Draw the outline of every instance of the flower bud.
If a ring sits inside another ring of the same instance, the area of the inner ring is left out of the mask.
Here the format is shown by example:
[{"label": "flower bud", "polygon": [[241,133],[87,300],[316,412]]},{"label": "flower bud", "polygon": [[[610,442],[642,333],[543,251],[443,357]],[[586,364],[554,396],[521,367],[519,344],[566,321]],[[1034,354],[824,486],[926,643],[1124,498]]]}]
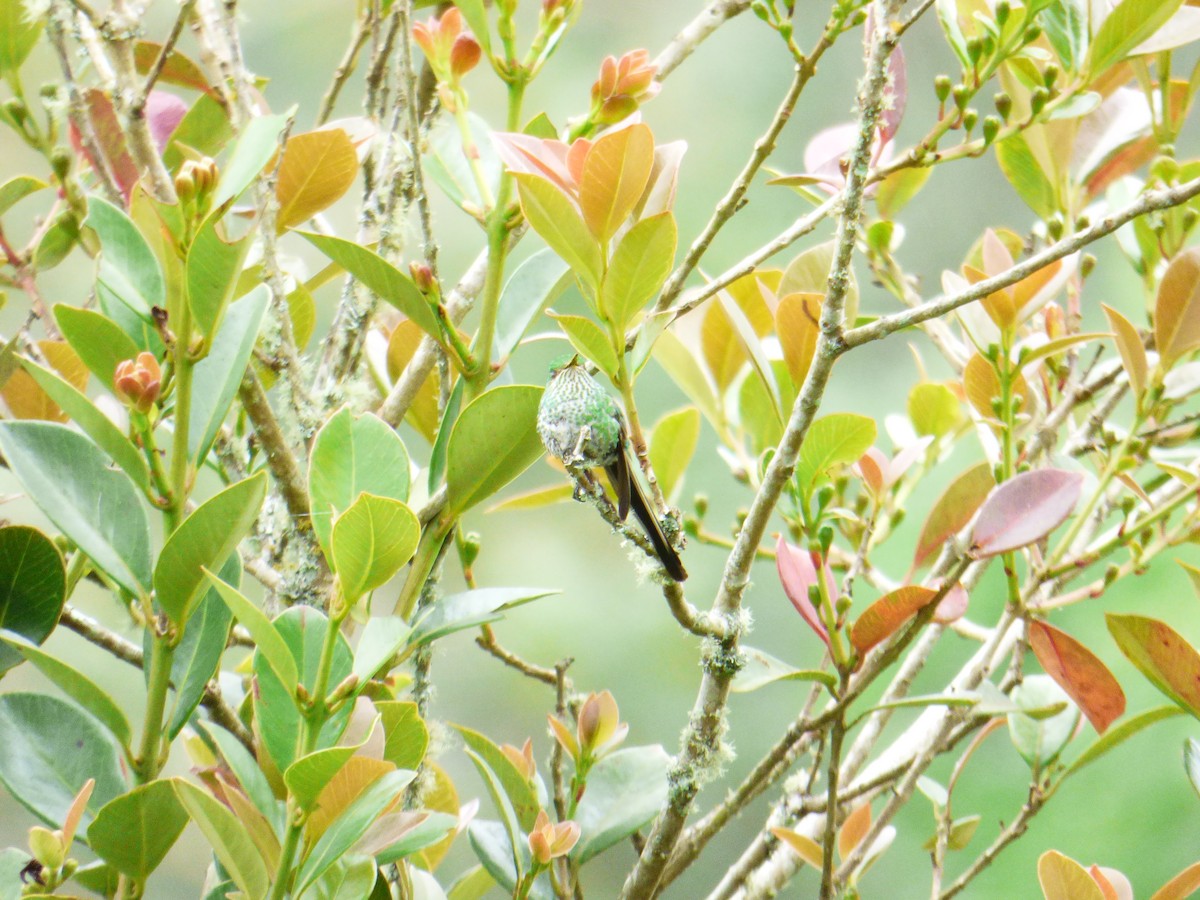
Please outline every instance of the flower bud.
[{"label": "flower bud", "polygon": [[1012,105],[1012,99],[1010,95],[1005,92],[999,92],[994,97],[994,104],[997,112],[1002,119],[1006,121],[1011,113]]},{"label": "flower bud", "polygon": [[967,108],[963,114],[963,125],[966,131],[971,131],[974,127],[978,120],[978,111],[973,108]]},{"label": "flower bud", "polygon": [[125,360],[117,364],[114,375],[114,387],[117,397],[129,407],[144,415],[150,412],[159,396],[161,383],[161,369],[157,360],[152,353],[143,350],[136,359]]},{"label": "flower bud", "polygon": [[961,110],[965,108],[970,98],[970,94],[967,87],[963,84],[959,84],[954,86],[951,92],[956,106]]},{"label": "flower bud", "polygon": [[984,119],[982,129],[982,134],[984,142],[988,144],[994,141],[1000,129],[1001,125],[999,118],[993,116],[989,116]]},{"label": "flower bud", "polygon": [[1030,97],[1030,106],[1032,114],[1035,116],[1040,113],[1049,99],[1049,91],[1044,87],[1038,87],[1032,93]]},{"label": "flower bud", "polygon": [[951,93],[952,87],[951,79],[946,74],[941,74],[936,77],[934,82],[935,94],[940,103],[944,103]]},{"label": "flower bud", "polygon": [[460,556],[464,567],[471,567],[478,558],[481,548],[481,535],[476,532],[469,532],[463,538],[461,543]]},{"label": "flower bud", "polygon": [[424,263],[414,261],[410,263],[410,273],[414,283],[418,289],[424,294],[428,294],[434,286],[433,272],[430,266]]},{"label": "flower bud", "polygon": [[529,847],[534,860],[539,866],[546,867],[554,858],[565,856],[576,844],[580,836],[580,826],[572,820],[552,825],[544,809],[540,810],[528,838]]}]

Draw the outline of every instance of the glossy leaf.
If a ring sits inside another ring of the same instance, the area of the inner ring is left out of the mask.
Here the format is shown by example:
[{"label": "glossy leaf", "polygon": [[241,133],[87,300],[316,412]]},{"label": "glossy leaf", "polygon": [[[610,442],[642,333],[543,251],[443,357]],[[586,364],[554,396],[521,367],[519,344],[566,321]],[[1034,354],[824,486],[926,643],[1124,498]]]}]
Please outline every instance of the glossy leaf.
[{"label": "glossy leaf", "polygon": [[[0,572],[6,573],[0,581],[0,628],[20,636],[33,644],[41,644],[57,625],[66,597],[65,563],[53,541],[36,529],[26,526],[0,526]],[[22,655],[6,645],[0,645],[0,674],[20,663]]]},{"label": "glossy leaf", "polygon": [[380,701],[375,704],[376,710],[381,714],[385,740],[382,757],[400,769],[416,769],[424,759],[429,742],[429,731],[420,717],[416,703],[412,701]]},{"label": "glossy leaf", "polygon": [[179,627],[184,626],[206,586],[204,568],[217,568],[232,554],[256,520],[267,489],[267,474],[260,472],[230,486],[206,501],[191,513],[169,537],[160,555],[154,574],[155,597],[166,615]]},{"label": "glossy leaf", "polygon": [[343,408],[328,419],[317,435],[311,452],[308,476],[313,528],[327,559],[331,559],[332,550],[330,543],[334,518],[349,509],[362,492],[401,501],[408,500],[410,486],[409,459],[405,446],[397,433],[377,416],[369,413],[356,416],[347,408]]},{"label": "glossy leaf", "polygon": [[1076,507],[1083,485],[1083,477],[1079,474],[1056,469],[1040,469],[1019,474],[996,488],[983,503],[973,531],[971,553],[977,558],[986,558],[1026,546],[1045,537],[1065,520]]},{"label": "glossy leaf", "polygon": [[87,832],[89,846],[104,860],[128,877],[143,881],[156,869],[182,832],[188,820],[188,815],[178,800],[170,781],[158,780],[137,787],[128,793],[112,800],[100,810]]},{"label": "glossy leaf", "polygon": [[996,158],[1004,175],[1024,202],[1041,217],[1050,218],[1057,206],[1057,191],[1034,155],[1024,135],[1015,133],[996,144]]},{"label": "glossy leaf", "polygon": [[671,759],[660,745],[620,749],[602,758],[589,772],[586,791],[576,810],[575,820],[581,828],[581,837],[570,855],[582,864],[627,837],[653,819],[667,798],[668,787],[667,774]]},{"label": "glossy leaf", "polygon": [[76,668],[15,635],[0,631],[0,639],[40,670],[47,678],[107,728],[122,746],[126,748],[132,746],[132,729],[124,713],[114,700],[94,682]]},{"label": "glossy leaf", "polygon": [[288,137],[276,179],[276,194],[279,204],[276,227],[280,233],[301,224],[329,207],[346,193],[354,183],[358,170],[357,153],[349,135],[341,128],[328,128]]},{"label": "glossy leaf", "polygon": [[597,296],[604,266],[599,246],[573,201],[550,181],[536,175],[517,172],[514,176],[517,183],[522,210],[529,224],[554,252],[564,260],[586,288],[586,293],[593,297]]},{"label": "glossy leaf", "polygon": [[441,334],[437,319],[427,300],[408,276],[375,252],[352,241],[327,235],[322,235],[311,232],[298,232],[306,239],[370,290],[403,313],[429,335],[440,342]]},{"label": "glossy leaf", "polygon": [[[1023,712],[1010,712],[1007,717],[1010,735],[1016,748],[1033,770],[1039,771],[1058,757],[1074,732],[1079,719],[1079,710],[1069,702],[1066,694],[1048,675],[1030,675],[1012,691],[1012,699]],[[1056,705],[1063,707],[1048,716],[1042,711],[1053,710]]]},{"label": "glossy leaf", "polygon": [[[172,656],[171,681],[176,691],[176,700],[167,729],[168,737],[174,739],[187,723],[206,693],[209,681],[217,675],[232,623],[232,614],[216,590],[206,580],[203,591],[181,639]],[[241,568],[241,556],[232,552],[220,569],[219,578],[235,587],[240,584]]]},{"label": "glossy leaf", "polygon": [[237,285],[239,275],[253,239],[253,230],[233,241],[226,240],[217,216],[213,215],[201,226],[188,250],[184,265],[188,307],[191,311],[195,326],[206,339],[212,341],[220,326]]},{"label": "glossy leaf", "polygon": [[730,686],[730,690],[736,693],[748,693],[770,684],[782,681],[818,681],[832,690],[836,685],[836,676],[823,670],[798,669],[759,649],[743,645],[740,649],[741,653],[742,663]]},{"label": "glossy leaf", "polygon": [[1054,849],[1043,854],[1038,860],[1038,880],[1046,900],[1104,900],[1104,895],[1100,887],[1083,866]]},{"label": "glossy leaf", "polygon": [[544,449],[536,429],[536,416],[543,389],[527,385],[508,385],[494,388],[480,395],[464,409],[455,424],[448,443],[446,477],[449,507],[457,513],[470,508],[505,486],[542,456]]},{"label": "glossy leaf", "polygon": [[1175,361],[1200,346],[1200,248],[1190,248],[1172,259],[1160,283],[1155,306],[1155,343],[1165,368],[1170,368]]},{"label": "glossy leaf", "polygon": [[[396,616],[370,618],[354,653],[353,671],[363,683],[374,677],[379,671],[403,645],[407,640],[412,630],[409,625]],[[411,768],[416,766],[399,766]]]},{"label": "glossy leaf", "polygon": [[282,775],[290,798],[307,813],[313,809],[322,790],[358,750],[369,741],[378,723],[377,718],[371,729],[358,744],[337,746],[314,751],[296,759]]},{"label": "glossy leaf", "polygon": [[795,292],[781,298],[775,313],[775,324],[787,369],[794,385],[799,386],[803,384],[812,361],[819,336],[819,326],[823,294]]},{"label": "glossy leaf", "polygon": [[[514,862],[514,856],[521,859],[522,871],[529,869],[530,855],[526,841],[519,842],[515,849],[509,834],[501,822],[490,820],[473,819],[468,827],[468,837],[473,850],[487,872],[502,889],[510,893],[514,892],[518,875]],[[555,895],[544,875],[535,881],[528,895],[531,900],[553,900]]]},{"label": "glossy leaf", "polygon": [[812,423],[802,443],[796,469],[796,478],[806,496],[811,494],[813,487],[837,465],[848,465],[857,461],[874,443],[877,433],[874,421],[867,417],[855,414],[843,413],[823,417]]},{"label": "glossy leaf", "polygon": [[654,140],[649,127],[643,124],[635,124],[629,127],[609,132],[595,141],[587,152],[579,185],[579,201],[584,220],[597,241],[606,244],[633,210],[646,187],[654,161]]},{"label": "glossy leaf", "polygon": [[446,596],[424,611],[415,623],[410,645],[417,646],[431,642],[454,632],[499,620],[507,610],[558,592],[554,589],[526,588],[482,588]]},{"label": "glossy leaf", "polygon": [[119,362],[136,357],[140,347],[115,323],[97,311],[57,303],[53,309],[55,319],[61,331],[83,362],[95,376],[112,391],[115,367]]},{"label": "glossy leaf", "polygon": [[416,548],[421,528],[415,514],[401,501],[362,492],[351,506],[335,520],[331,540],[333,564],[346,599],[351,603],[390,580],[411,557]]},{"label": "glossy leaf", "polygon": [[212,198],[212,207],[217,210],[240,196],[274,157],[278,150],[279,136],[287,123],[289,115],[284,114],[253,117],[241,132],[229,158],[221,168],[220,179]]},{"label": "glossy leaf", "polygon": [[97,721],[73,704],[49,695],[26,693],[11,693],[0,696],[0,780],[13,797],[52,828],[60,826],[80,790],[89,779],[95,779],[95,787],[80,821],[80,829],[86,829],[102,806],[128,790],[121,753],[112,737]]},{"label": "glossy leaf", "polygon": [[151,583],[149,525],[139,493],[124,472],[111,470],[103,453],[84,436],[61,424],[26,421],[0,423],[0,450],[30,496],[46,515],[103,571],[133,596],[148,595]]},{"label": "glossy leaf", "polygon": [[141,319],[149,321],[152,307],[165,305],[165,284],[161,268],[152,250],[135,225],[124,212],[106,201],[94,196],[89,198],[87,224],[96,232],[101,244],[101,252],[96,279],[96,287],[103,303],[108,297],[116,300]]},{"label": "glossy leaf", "polygon": [[131,478],[137,486],[147,490],[150,485],[149,470],[144,458],[120,429],[74,385],[53,372],[27,360],[21,360],[24,369],[41,390]]},{"label": "glossy leaf", "polygon": [[957,477],[935,503],[927,518],[918,541],[913,564],[914,568],[920,567],[942,548],[946,541],[967,525],[979,507],[995,485],[990,464],[985,462],[978,464]]},{"label": "glossy leaf", "polygon": [[304,829],[306,842],[311,845],[315,843],[325,832],[371,785],[384,776],[395,771],[395,766],[384,760],[359,754],[351,757],[341,769],[329,780],[318,797],[316,806],[305,823]]},{"label": "glossy leaf", "polygon": [[1166,623],[1145,616],[1108,613],[1106,617],[1107,626],[1122,653],[1164,694],[1194,716],[1200,719],[1200,653],[1180,635]]},{"label": "glossy leaf", "polygon": [[557,322],[576,351],[586,359],[598,366],[600,370],[611,377],[615,377],[618,369],[618,359],[609,337],[600,327],[591,320],[582,316],[557,314],[550,310],[547,314]]},{"label": "glossy leaf", "polygon": [[637,314],[656,295],[670,273],[674,261],[677,239],[677,231],[674,217],[669,211],[642,220],[629,229],[621,239],[612,255],[601,289],[600,308],[604,316],[622,334]]},{"label": "glossy leaf", "polygon": [[204,573],[209,583],[232,614],[249,632],[254,640],[257,654],[263,657],[287,690],[290,695],[299,679],[296,661],[286,641],[266,615],[237,590],[206,569]]},{"label": "glossy leaf", "polygon": [[414,771],[396,770],[385,775],[374,782],[329,826],[308,855],[297,876],[296,895],[300,894],[319,877],[356,842],[385,810],[402,799],[404,787],[415,777]]},{"label": "glossy leaf", "polygon": [[1044,669],[1076,703],[1099,733],[1103,733],[1113,721],[1121,716],[1125,709],[1125,696],[1114,676],[1099,658],[1081,643],[1066,633],[1042,621],[1032,621],[1029,626],[1028,637],[1031,649]]},{"label": "glossy leaf", "polygon": [[891,636],[906,622],[935,598],[937,592],[929,588],[918,586],[906,586],[890,592],[877,600],[861,613],[852,628],[850,636],[851,642],[860,655],[865,654],[876,645]]},{"label": "glossy leaf", "polygon": [[203,460],[212,445],[244,377],[270,297],[270,292],[264,284],[230,305],[224,316],[220,329],[212,342],[207,356],[198,362],[193,373],[193,390],[188,439],[189,456],[194,460]]},{"label": "glossy leaf", "polygon": [[220,751],[221,756],[242,790],[261,814],[272,823],[277,831],[282,832],[283,826],[284,803],[276,798],[273,789],[266,776],[249,750],[232,734],[210,722],[198,722],[198,728],[203,731]]},{"label": "glossy leaf", "polygon": [[513,352],[524,335],[545,309],[556,301],[571,281],[569,267],[551,248],[545,248],[536,252],[517,266],[503,288],[497,310],[496,337],[496,357],[501,360]]},{"label": "glossy leaf", "polygon": [[249,900],[262,900],[266,895],[271,880],[266,866],[241,822],[228,808],[196,786],[180,778],[174,778],[169,781],[180,803],[201,831],[225,870]]},{"label": "glossy leaf", "polygon": [[461,725],[453,725],[467,746],[489,769],[507,798],[521,830],[528,832],[532,830],[542,803],[535,788],[493,741],[483,734]]},{"label": "glossy leaf", "polygon": [[[796,257],[785,270],[776,292],[780,298],[796,292],[824,295],[828,291],[827,282],[833,263],[836,244],[833,239],[807,249]],[[851,271],[844,301],[845,320],[848,324],[856,321],[859,304],[859,290],[856,278]]]},{"label": "glossy leaf", "polygon": [[677,494],[697,446],[700,430],[700,413],[695,407],[687,407],[663,416],[656,424],[651,432],[649,454],[650,462],[663,494],[669,501]]},{"label": "glossy leaf", "polygon": [[1171,17],[1182,4],[1182,0],[1121,0],[1102,22],[1091,41],[1085,67],[1091,75],[1098,75],[1123,58],[1158,31]]}]

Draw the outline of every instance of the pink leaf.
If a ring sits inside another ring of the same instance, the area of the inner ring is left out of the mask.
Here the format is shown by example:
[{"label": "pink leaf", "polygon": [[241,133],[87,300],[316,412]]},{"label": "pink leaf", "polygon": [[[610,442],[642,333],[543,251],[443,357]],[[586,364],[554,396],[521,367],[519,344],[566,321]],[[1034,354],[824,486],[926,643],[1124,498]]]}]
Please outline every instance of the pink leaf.
[{"label": "pink leaf", "polygon": [[172,94],[164,91],[152,90],[146,100],[144,114],[153,139],[159,152],[164,150],[170,137],[188,110],[187,106],[183,100]]},{"label": "pink leaf", "polygon": [[1020,474],[1001,485],[991,493],[981,508],[974,530],[971,554],[977,558],[989,557],[1023,547],[1045,537],[1071,514],[1079,498],[1083,482],[1082,475],[1057,469],[1041,469]]},{"label": "pink leaf", "polygon": [[960,585],[956,584],[950,589],[939,603],[933,617],[933,621],[939,624],[945,625],[953,622],[965,615],[969,602],[969,596],[966,590]]},{"label": "pink leaf", "polygon": [[[776,553],[777,569],[785,594],[804,620],[828,647],[830,643],[828,632],[809,598],[809,588],[817,583],[816,569],[809,554],[799,548],[786,543],[782,535],[777,540]],[[827,567],[823,567],[826,580],[832,594],[834,587],[832,576]]]}]

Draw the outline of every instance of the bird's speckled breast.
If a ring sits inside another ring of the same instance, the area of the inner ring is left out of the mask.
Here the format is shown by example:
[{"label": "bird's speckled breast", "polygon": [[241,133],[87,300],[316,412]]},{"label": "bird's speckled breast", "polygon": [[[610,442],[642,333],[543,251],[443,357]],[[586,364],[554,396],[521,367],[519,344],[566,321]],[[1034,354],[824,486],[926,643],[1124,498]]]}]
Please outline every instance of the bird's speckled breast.
[{"label": "bird's speckled breast", "polygon": [[[568,366],[557,373],[547,387],[539,406],[537,424],[539,434],[548,451],[553,455],[571,464],[598,467],[612,463],[620,451],[621,435],[620,411],[612,397],[579,366]],[[585,424],[588,428],[587,440],[580,447],[580,435]],[[571,459],[577,452],[580,458]]]}]

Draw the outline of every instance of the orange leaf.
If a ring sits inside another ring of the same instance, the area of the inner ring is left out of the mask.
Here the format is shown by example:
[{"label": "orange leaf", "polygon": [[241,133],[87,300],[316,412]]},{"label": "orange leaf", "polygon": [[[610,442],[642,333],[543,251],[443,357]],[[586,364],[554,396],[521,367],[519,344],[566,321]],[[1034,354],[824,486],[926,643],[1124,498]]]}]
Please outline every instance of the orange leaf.
[{"label": "orange leaf", "polygon": [[1120,615],[1109,613],[1106,618],[1108,628],[1123,654],[1161,691],[1193,715],[1200,718],[1200,657],[1195,648],[1169,626],[1161,621],[1139,615]]},{"label": "orange leaf", "polygon": [[[432,442],[439,426],[438,393],[437,379],[435,373],[431,371],[417,392],[406,418],[426,440]],[[387,352],[387,365],[389,378],[396,381],[415,354],[425,332],[411,320],[405,319],[398,324],[389,338]]]},{"label": "orange leaf", "polygon": [[[980,300],[989,316],[1000,329],[1006,331],[1012,329],[1017,322],[1019,308],[1011,293],[1004,288],[993,292]],[[991,276],[968,265],[963,265],[963,273],[971,284],[975,284]]]},{"label": "orange leaf", "polygon": [[817,293],[801,292],[789,294],[781,299],[775,314],[776,328],[788,370],[794,384],[798,387],[803,383],[813,358],[819,334],[819,325],[823,295]]},{"label": "orange leaf", "polygon": [[790,847],[800,858],[804,862],[818,869],[822,869],[823,861],[823,853],[821,847],[812,839],[788,829],[773,826],[771,833]]},{"label": "orange leaf", "polygon": [[840,857],[844,860],[859,845],[870,829],[872,821],[872,815],[869,803],[864,803],[847,816],[838,833],[838,849]]},{"label": "orange leaf", "polygon": [[[12,373],[0,394],[14,419],[35,419],[62,422],[66,422],[68,418],[24,369],[19,368]],[[87,368],[67,342],[43,340],[39,342],[39,349],[52,368],[77,390],[84,391],[89,373]]]},{"label": "orange leaf", "polygon": [[593,235],[602,243],[606,243],[630,214],[641,197],[651,172],[654,159],[654,140],[648,125],[637,124],[605,135],[592,144],[584,161],[579,193],[579,203],[585,220]]},{"label": "orange leaf", "polygon": [[1082,865],[1057,851],[1051,850],[1043,854],[1038,860],[1038,879],[1046,900],[1104,900],[1103,891]]},{"label": "orange leaf", "polygon": [[1143,342],[1135,326],[1121,313],[1105,304],[1101,305],[1115,335],[1116,345],[1129,378],[1130,384],[1136,397],[1140,397],[1146,386],[1148,366]]},{"label": "orange leaf", "polygon": [[276,189],[279,206],[276,223],[277,232],[281,233],[306,221],[330,206],[348,191],[357,176],[358,164],[356,151],[349,135],[341,129],[332,128],[295,135],[288,139],[278,173]]},{"label": "orange leaf", "polygon": [[1099,733],[1103,733],[1111,723],[1122,715],[1125,709],[1125,697],[1118,682],[1103,662],[1081,643],[1066,633],[1042,621],[1034,621],[1029,624],[1029,642],[1034,654],[1044,669],[1078,705]]},{"label": "orange leaf", "polygon": [[1165,368],[1169,368],[1177,359],[1200,346],[1200,247],[1193,247],[1177,255],[1170,263],[1160,284],[1155,307],[1155,343]]},{"label": "orange leaf", "polygon": [[1200,861],[1189,866],[1164,885],[1152,896],[1150,900],[1183,900],[1191,895],[1200,888]]},{"label": "orange leaf", "polygon": [[387,773],[395,769],[393,764],[378,759],[357,755],[351,757],[347,762],[329,781],[318,796],[316,807],[305,822],[305,833],[310,844],[315,843],[330,825],[373,783]]},{"label": "orange leaf", "polygon": [[889,593],[874,602],[858,617],[852,628],[850,638],[852,643],[861,656],[899,629],[905,622],[933,600],[937,592],[929,588],[918,586],[905,586]]},{"label": "orange leaf", "polygon": [[[997,415],[992,406],[992,401],[1001,397],[1001,385],[994,367],[988,359],[977,352],[968,362],[963,373],[963,384],[967,399],[986,420],[997,420]],[[1018,372],[1012,390],[1019,400],[1017,413],[1024,413],[1028,411],[1031,391],[1023,376]]]}]

